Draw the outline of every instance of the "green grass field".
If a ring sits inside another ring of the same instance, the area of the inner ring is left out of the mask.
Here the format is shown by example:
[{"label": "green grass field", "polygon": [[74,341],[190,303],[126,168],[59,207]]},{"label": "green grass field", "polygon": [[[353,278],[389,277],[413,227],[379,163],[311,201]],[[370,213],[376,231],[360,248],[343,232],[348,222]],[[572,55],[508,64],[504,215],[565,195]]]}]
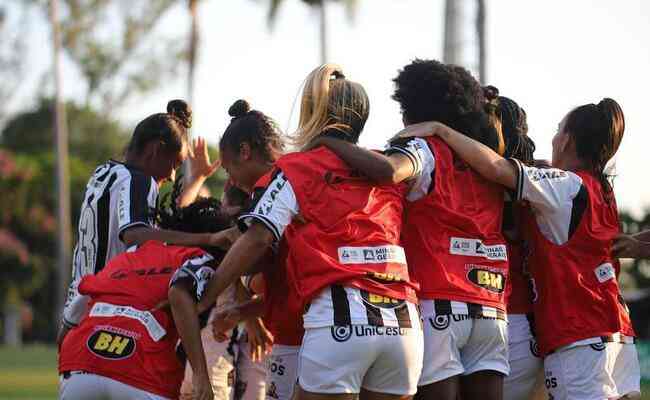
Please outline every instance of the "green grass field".
[{"label": "green grass field", "polygon": [[[13,349],[0,347],[0,400],[52,400],[57,399],[58,379],[56,368],[56,348],[49,346],[28,346],[21,349]],[[644,395],[642,400],[650,400],[650,384],[643,386]]]}]

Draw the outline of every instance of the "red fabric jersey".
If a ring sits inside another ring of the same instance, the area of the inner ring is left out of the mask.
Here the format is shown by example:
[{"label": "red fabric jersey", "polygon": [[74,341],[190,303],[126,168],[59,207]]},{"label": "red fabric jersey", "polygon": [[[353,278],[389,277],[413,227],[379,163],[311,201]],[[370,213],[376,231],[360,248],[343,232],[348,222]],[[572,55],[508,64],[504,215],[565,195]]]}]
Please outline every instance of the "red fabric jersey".
[{"label": "red fabric jersey", "polygon": [[617,281],[620,265],[610,252],[613,239],[619,232],[619,223],[616,203],[613,195],[609,202],[605,200],[599,179],[586,172],[576,172],[587,191],[588,202],[575,231],[566,243],[558,245],[548,240],[540,230],[532,212],[526,224],[528,236],[531,240],[530,270],[534,278],[537,297],[534,303],[535,324],[538,343],[542,355],[566,345],[585,339],[612,335],[618,333],[630,336],[635,336],[626,307],[621,297]]},{"label": "red fabric jersey", "polygon": [[526,260],[529,247],[526,242],[508,243],[509,273],[510,278],[506,288],[506,301],[508,314],[527,314],[532,312],[532,303],[533,295],[531,286],[532,284],[530,275],[527,269]]},{"label": "red fabric jersey", "polygon": [[[171,279],[183,263],[213,259],[201,249],[165,245],[159,242],[149,241],[133,252],[122,253],[111,260],[99,274],[84,277],[79,286],[79,292],[91,298],[86,316],[79,325],[67,334],[60,348],[59,372],[80,370],[108,377],[148,392],[171,398],[177,398],[184,375],[184,366],[176,356],[175,349],[179,339],[170,310],[157,310],[144,314],[166,299]],[[106,310],[113,308],[111,316],[102,315]],[[118,311],[113,306],[127,306]],[[206,271],[194,271],[202,275]],[[147,329],[157,325],[157,329]]]},{"label": "red fabric jersey", "polygon": [[[302,320],[302,311],[300,299],[295,292],[293,285],[289,285],[286,268],[286,264],[289,253],[285,239],[280,242],[278,253],[275,258],[275,262],[272,268],[267,268],[264,273],[265,283],[264,303],[265,305],[264,320],[267,327],[274,337],[274,344],[293,346],[301,346],[304,330]],[[287,233],[296,228],[291,225],[286,228]]]},{"label": "red fabric jersey", "polygon": [[532,301],[534,296],[531,276],[528,268],[528,261],[530,250],[530,245],[526,239],[523,230],[523,221],[525,217],[525,207],[519,203],[514,203],[511,208],[513,223],[514,235],[517,236],[514,240],[508,240],[509,280],[506,287],[506,301],[508,314],[525,314],[532,313]]},{"label": "red fabric jersey", "polygon": [[290,256],[287,262],[287,273],[304,305],[326,287],[336,283],[357,288],[396,299],[416,300],[414,289],[418,286],[411,282],[400,244],[400,236],[402,225],[403,201],[406,188],[402,185],[375,186],[362,177],[357,176],[347,165],[328,149],[322,147],[308,152],[291,153],[280,158],[276,164],[291,184],[300,208],[300,215],[307,223],[298,231],[285,231],[285,237],[289,247]]},{"label": "red fabric jersey", "polygon": [[421,285],[418,298],[449,300],[480,304],[504,310],[504,292],[508,278],[508,267],[505,240],[501,232],[503,208],[503,188],[484,179],[471,169],[439,138],[426,138],[427,143],[435,157],[435,169],[429,194],[407,206],[403,240],[408,257],[409,267],[415,280]]}]

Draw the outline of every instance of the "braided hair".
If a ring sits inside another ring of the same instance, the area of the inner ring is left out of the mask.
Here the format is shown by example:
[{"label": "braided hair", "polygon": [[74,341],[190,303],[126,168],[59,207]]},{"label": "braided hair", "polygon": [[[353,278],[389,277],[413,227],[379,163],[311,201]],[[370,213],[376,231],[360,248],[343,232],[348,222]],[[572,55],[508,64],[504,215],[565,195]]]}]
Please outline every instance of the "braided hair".
[{"label": "braided hair", "polygon": [[505,143],[505,150],[504,157],[509,158],[515,158],[528,165],[532,165],[534,161],[533,153],[536,147],[534,142],[528,135],[527,116],[525,110],[518,105],[514,100],[503,96],[499,96],[499,89],[493,86],[485,86],[483,90],[487,102],[495,107],[496,114],[502,129]]}]

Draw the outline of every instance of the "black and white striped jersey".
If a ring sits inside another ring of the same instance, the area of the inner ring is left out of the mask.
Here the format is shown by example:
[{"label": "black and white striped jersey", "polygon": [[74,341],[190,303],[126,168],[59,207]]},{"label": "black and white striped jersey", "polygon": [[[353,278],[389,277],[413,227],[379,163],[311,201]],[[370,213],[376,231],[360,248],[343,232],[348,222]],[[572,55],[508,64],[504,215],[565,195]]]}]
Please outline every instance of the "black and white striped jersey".
[{"label": "black and white striped jersey", "polygon": [[82,276],[100,272],[109,260],[127,249],[122,240],[122,233],[129,228],[138,225],[153,226],[153,211],[156,206],[158,195],[158,186],[154,179],[135,167],[112,160],[97,167],[87,184],[84,199],[82,204],[78,229],[78,239],[73,253],[72,278],[63,319],[69,311],[68,306],[77,293],[76,287]]},{"label": "black and white striped jersey", "polygon": [[303,316],[304,325],[305,329],[333,326],[362,325],[381,326],[407,328],[421,328],[420,313],[416,304],[403,300],[399,300],[373,294],[361,289],[339,285],[330,285],[312,300]]}]

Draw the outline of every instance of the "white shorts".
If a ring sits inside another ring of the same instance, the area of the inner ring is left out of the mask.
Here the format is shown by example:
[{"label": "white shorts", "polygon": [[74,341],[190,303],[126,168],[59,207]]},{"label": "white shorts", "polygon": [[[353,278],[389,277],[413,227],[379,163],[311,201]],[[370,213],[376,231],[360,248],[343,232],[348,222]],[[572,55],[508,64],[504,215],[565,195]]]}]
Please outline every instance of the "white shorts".
[{"label": "white shorts", "polygon": [[300,350],[300,346],[275,345],[274,343],[271,356],[267,359],[266,370],[266,400],[291,400],[297,380],[298,364],[298,359]]},{"label": "white shorts", "polygon": [[499,372],[505,375],[509,374],[507,332],[507,322],[499,319],[473,319],[466,315],[433,315],[427,317],[423,316],[424,342],[424,359],[422,373],[418,386],[422,386],[441,381],[450,377],[458,375],[468,375],[475,372],[489,370]]},{"label": "white shorts", "polygon": [[361,325],[336,326],[306,329],[299,357],[298,382],[302,389],[308,392],[323,394],[358,394],[362,388],[375,392],[398,395],[413,395],[417,389],[417,384],[422,365],[422,353],[423,343],[422,331],[418,328],[407,328]]},{"label": "white shorts", "polygon": [[[229,341],[217,342],[214,338],[211,323],[201,330],[202,343],[205,354],[208,371],[212,385],[215,400],[232,400],[233,396],[234,366],[234,361],[232,356],[228,352]],[[193,374],[191,366],[188,361],[185,370],[185,375],[184,380],[181,386],[180,395],[181,400],[188,400],[192,398],[192,380]]]},{"label": "white shorts", "polygon": [[153,394],[110,378],[99,375],[88,373],[73,374],[68,379],[60,377],[59,394],[59,400],[121,400],[125,399],[140,400],[168,400],[168,398]]},{"label": "white shorts", "polygon": [[543,361],[539,354],[536,341],[531,332],[529,322],[525,314],[508,314],[508,346],[510,374],[504,378],[503,397],[504,400],[527,400],[533,398],[533,394],[538,390],[543,390]]},{"label": "white shorts", "polygon": [[549,354],[544,360],[545,384],[551,398],[555,400],[569,400],[617,399],[623,396],[640,393],[640,370],[637,352],[634,344],[607,343],[579,346]]},{"label": "white shorts", "polygon": [[235,384],[235,391],[234,400],[264,400],[266,395],[266,387],[265,383],[266,379],[266,360],[264,359],[259,362],[253,362],[250,356],[250,349],[246,332],[241,335],[239,342],[239,348],[236,365]]}]

